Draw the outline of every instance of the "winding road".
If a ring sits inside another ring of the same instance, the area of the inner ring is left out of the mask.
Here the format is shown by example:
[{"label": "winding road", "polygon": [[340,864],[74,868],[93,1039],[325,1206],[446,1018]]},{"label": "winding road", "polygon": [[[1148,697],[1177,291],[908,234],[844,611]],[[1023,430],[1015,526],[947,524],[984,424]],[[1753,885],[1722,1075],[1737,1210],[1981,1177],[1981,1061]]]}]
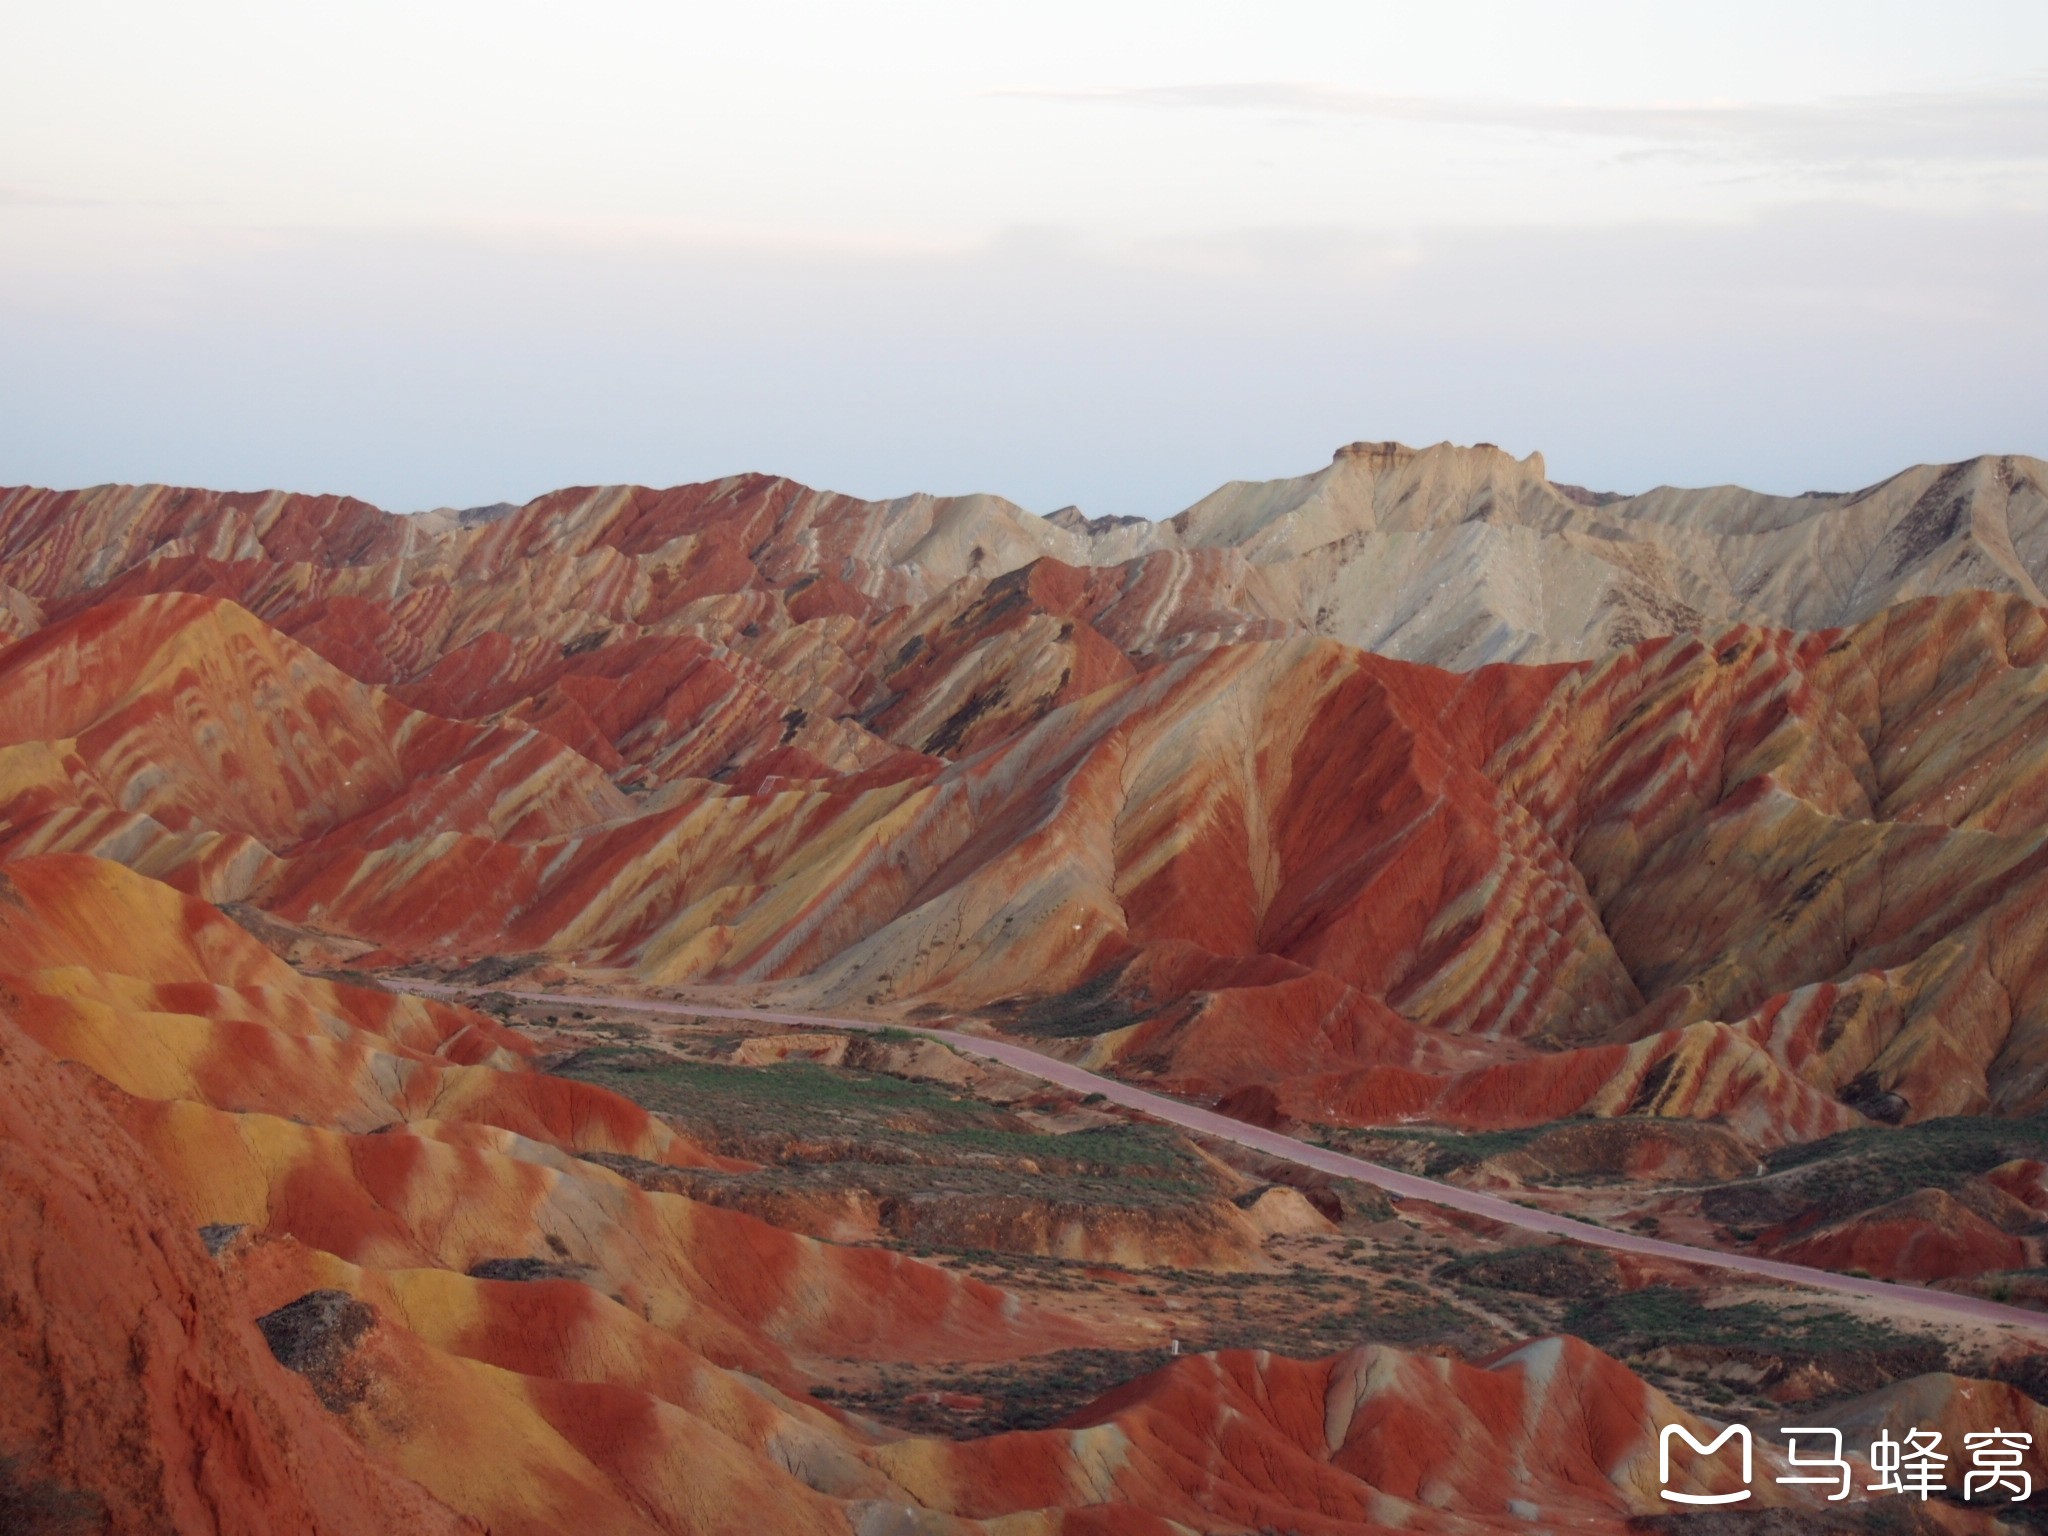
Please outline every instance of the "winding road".
[{"label": "winding road", "polygon": [[896,1028],[937,1040],[965,1054],[996,1062],[1076,1092],[1091,1093],[1201,1135],[1229,1141],[1295,1164],[1518,1228],[1628,1253],[1658,1257],[1821,1290],[1889,1302],[1966,1321],[2048,1332],[2048,1314],[1954,1293],[1863,1278],[1737,1253],[1721,1252],[1610,1229],[1516,1204],[1506,1199],[1374,1164],[1107,1077],[1011,1042],[947,1030],[802,1013],[725,1007],[671,1000],[452,986],[409,978],[386,977],[385,986],[429,996],[458,999],[489,992],[535,1005],[588,1006],[666,1016],[731,1018],[804,1027],[871,1032]]}]

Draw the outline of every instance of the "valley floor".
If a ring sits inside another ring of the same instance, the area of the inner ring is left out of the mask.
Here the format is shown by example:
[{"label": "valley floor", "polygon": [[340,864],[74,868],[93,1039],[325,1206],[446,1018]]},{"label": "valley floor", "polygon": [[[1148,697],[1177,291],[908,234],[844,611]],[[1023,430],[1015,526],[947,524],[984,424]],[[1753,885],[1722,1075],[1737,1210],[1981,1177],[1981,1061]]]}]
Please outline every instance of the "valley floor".
[{"label": "valley floor", "polygon": [[[1321,1139],[1378,1156],[1367,1181],[1325,1171],[1354,1162],[1322,1146],[1236,1123],[984,1035],[791,1013],[719,993],[674,997],[480,990],[393,979],[485,1007],[543,1048],[551,1070],[621,1092],[725,1154],[759,1160],[761,1169],[732,1176],[643,1171],[642,1178],[836,1240],[891,1245],[1101,1325],[1122,1347],[1062,1351],[992,1369],[945,1361],[918,1368],[815,1361],[826,1396],[903,1428],[961,1436],[1055,1423],[1107,1389],[1189,1352],[1249,1348],[1306,1358],[1370,1341],[1470,1358],[1562,1330],[1601,1344],[1680,1402],[1706,1413],[1776,1412],[1797,1402],[1822,1407],[1931,1369],[2047,1380],[2030,1351],[2048,1342],[2048,1312],[1951,1289],[1895,1284],[1760,1259],[1699,1208],[1739,1204],[1745,1181],[1700,1183],[1600,1174],[1488,1192],[1487,1163],[1546,1134],[1472,1135],[1423,1127],[1376,1133],[1326,1131]],[[1986,1121],[1987,1140],[2048,1152],[2048,1140],[2032,1125]]]}]

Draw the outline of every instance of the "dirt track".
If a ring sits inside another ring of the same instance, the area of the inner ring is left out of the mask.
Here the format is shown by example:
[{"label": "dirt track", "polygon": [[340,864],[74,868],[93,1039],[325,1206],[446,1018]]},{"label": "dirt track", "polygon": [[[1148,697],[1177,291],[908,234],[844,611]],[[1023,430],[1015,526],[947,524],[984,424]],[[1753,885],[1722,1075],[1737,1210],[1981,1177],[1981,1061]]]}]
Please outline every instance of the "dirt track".
[{"label": "dirt track", "polygon": [[868,1031],[896,1028],[931,1037],[967,1054],[991,1060],[1062,1087],[1094,1094],[1200,1134],[1230,1141],[1309,1168],[1519,1228],[1625,1252],[1660,1257],[1816,1289],[1873,1299],[1971,1322],[2010,1325],[2048,1334],[2048,1314],[1937,1290],[1867,1279],[1752,1256],[1701,1248],[1613,1230],[1526,1207],[1501,1198],[1389,1168],[1326,1149],[1059,1061],[1016,1043],[945,1030],[811,1014],[626,997],[455,987],[411,979],[389,978],[388,986],[454,999],[490,991],[525,1003],[596,1006],[659,1015],[720,1017],[808,1027]]}]

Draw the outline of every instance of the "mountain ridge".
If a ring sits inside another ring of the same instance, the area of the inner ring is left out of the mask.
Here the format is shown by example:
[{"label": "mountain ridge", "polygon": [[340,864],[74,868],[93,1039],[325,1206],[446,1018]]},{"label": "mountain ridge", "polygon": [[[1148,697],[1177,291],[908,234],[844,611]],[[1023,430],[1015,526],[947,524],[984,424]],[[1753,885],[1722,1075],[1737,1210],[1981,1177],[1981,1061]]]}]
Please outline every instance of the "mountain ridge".
[{"label": "mountain ridge", "polygon": [[[1739,621],[1812,629],[1854,622],[1907,597],[1978,587],[2048,602],[2048,463],[2012,454],[1912,467],[1851,493],[1773,496],[1733,486],[1583,494],[1550,482],[1540,453],[1517,459],[1495,447],[1360,442],[1340,448],[1324,468],[1283,480],[1229,482],[1168,519],[1088,518],[1071,508],[1043,518],[997,495],[911,495],[871,502],[757,473],[659,490],[635,486],[565,487],[520,506],[394,515],[346,497],[113,486],[66,493],[21,487],[0,492],[0,624],[23,633],[40,609],[164,559],[264,560],[354,571],[391,564],[400,574],[456,573],[510,558],[615,563],[615,575],[708,591],[783,590],[804,576],[844,583],[872,604],[917,606],[955,583],[989,582],[1042,558],[1139,577],[1149,563],[1170,582],[1225,583],[1243,619],[1329,636],[1390,655],[1463,669],[1490,661],[1577,659],[1651,634]],[[52,537],[58,525],[89,531],[89,542]],[[747,530],[738,542],[720,532],[735,519]]]},{"label": "mountain ridge", "polygon": [[[128,1533],[174,1506],[220,1531],[406,1529],[675,1536],[773,1529],[1060,1536],[1197,1529],[1627,1532],[1660,1509],[1659,1426],[1834,1401],[1865,1422],[2048,1427],[2032,1340],[1923,1334],[1742,1288],[1660,1256],[1522,1247],[1470,1213],[1327,1181],[901,1033],[790,1033],[791,1003],[967,1028],[1401,1166],[1637,1232],[2039,1300],[2048,1172],[2048,609],[2037,601],[2041,465],[2007,458],[1916,469],[1852,498],[1573,494],[1500,450],[1358,445],[1307,477],[1223,487],[1169,524],[1032,515],[994,497],[863,502],[759,475],[672,489],[590,488],[420,521],[341,499],[160,490],[0,494],[0,992],[1,1174],[0,1525],[23,1496]],[[360,985],[392,971],[476,984],[482,1013]],[[676,998],[657,1025],[607,1004],[619,991]],[[1734,1472],[1701,1459],[1693,1486],[1728,1490]],[[1805,629],[1758,614],[1857,614]],[[1991,1531],[1967,1509],[1928,1529]]]}]

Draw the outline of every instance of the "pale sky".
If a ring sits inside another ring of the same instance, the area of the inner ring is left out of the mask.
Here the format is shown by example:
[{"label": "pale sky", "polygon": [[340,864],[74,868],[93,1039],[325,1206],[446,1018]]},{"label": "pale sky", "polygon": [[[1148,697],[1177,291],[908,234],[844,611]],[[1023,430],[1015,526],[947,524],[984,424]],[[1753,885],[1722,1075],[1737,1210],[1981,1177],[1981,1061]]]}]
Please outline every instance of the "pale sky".
[{"label": "pale sky", "polygon": [[1299,473],[1354,438],[1481,441],[1546,452],[1554,476],[1614,489],[1733,480],[1781,491],[1854,487],[1916,461],[2048,448],[2048,7],[2037,3],[1349,4],[432,3],[0,3],[0,484],[136,480],[350,492],[398,509],[522,499],[559,484],[626,479],[663,484],[759,468],[866,495],[992,489],[1036,508],[1167,515],[1224,479]]}]

